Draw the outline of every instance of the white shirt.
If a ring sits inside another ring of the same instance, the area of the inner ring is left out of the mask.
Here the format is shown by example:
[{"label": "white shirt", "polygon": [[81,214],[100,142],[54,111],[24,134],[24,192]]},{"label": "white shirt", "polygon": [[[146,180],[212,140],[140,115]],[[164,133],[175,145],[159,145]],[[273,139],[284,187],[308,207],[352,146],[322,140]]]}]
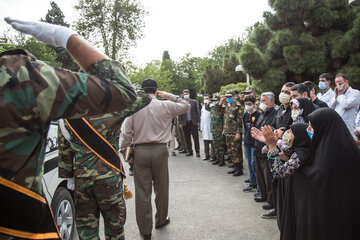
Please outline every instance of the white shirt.
[{"label": "white shirt", "polygon": [[335,95],[335,93],[330,87],[324,94],[321,92],[318,93],[317,96],[320,100],[324,101],[329,107],[330,105],[330,104]]},{"label": "white shirt", "polygon": [[203,106],[201,110],[200,123],[200,129],[202,132],[203,141],[204,140],[213,140],[211,131],[210,130],[211,117],[210,112],[205,109],[205,106]]},{"label": "white shirt", "polygon": [[345,93],[340,95],[335,99],[335,97],[333,97],[329,106],[329,107],[333,109],[341,116],[348,128],[351,134],[355,137],[354,133],[356,116],[359,110],[360,102],[360,91],[353,89],[350,86],[349,88]]}]

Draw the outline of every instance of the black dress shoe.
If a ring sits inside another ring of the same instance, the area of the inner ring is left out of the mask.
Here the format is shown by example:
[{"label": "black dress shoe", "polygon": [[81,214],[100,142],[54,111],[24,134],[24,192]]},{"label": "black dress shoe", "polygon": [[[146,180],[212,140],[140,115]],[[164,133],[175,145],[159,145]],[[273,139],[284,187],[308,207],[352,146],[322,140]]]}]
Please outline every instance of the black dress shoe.
[{"label": "black dress shoe", "polygon": [[185,150],[180,150],[179,153],[184,154],[188,152]]},{"label": "black dress shoe", "polygon": [[250,183],[250,179],[247,179],[243,182],[247,183]]},{"label": "black dress shoe", "polygon": [[193,156],[193,153],[187,153],[186,156]]},{"label": "black dress shoe", "polygon": [[213,165],[217,165],[221,162],[220,161],[216,161],[211,164]]},{"label": "black dress shoe", "polygon": [[257,202],[264,202],[267,200],[261,197],[254,197],[254,200]]},{"label": "black dress shoe", "polygon": [[155,229],[159,229],[169,224],[170,222],[170,218],[168,217],[166,217],[165,223],[161,225],[155,226]]},{"label": "black dress shoe", "polygon": [[277,214],[276,215],[276,210],[274,209],[270,210],[269,212],[261,214],[261,217],[267,219],[272,219],[276,218]]},{"label": "black dress shoe", "polygon": [[142,235],[143,239],[146,240],[151,240],[151,234],[147,234],[149,235]]},{"label": "black dress shoe", "polygon": [[261,207],[265,210],[269,210],[274,208],[274,206],[273,205],[269,203],[266,203]]},{"label": "black dress shoe", "polygon": [[200,153],[196,153],[196,157],[200,157]]}]

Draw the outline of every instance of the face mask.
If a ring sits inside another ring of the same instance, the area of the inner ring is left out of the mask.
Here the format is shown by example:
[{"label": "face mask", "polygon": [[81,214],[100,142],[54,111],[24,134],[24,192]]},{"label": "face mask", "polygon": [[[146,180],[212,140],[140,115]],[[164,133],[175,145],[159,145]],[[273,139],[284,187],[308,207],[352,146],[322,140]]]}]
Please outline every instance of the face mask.
[{"label": "face mask", "polygon": [[291,96],[287,94],[283,93],[280,93],[279,97],[279,101],[283,104],[288,104],[290,101]]},{"label": "face mask", "polygon": [[216,102],[215,100],[213,103],[214,106],[218,104],[217,100]]},{"label": "face mask", "polygon": [[184,95],[184,99],[189,99],[189,95]]},{"label": "face mask", "polygon": [[307,132],[309,136],[310,139],[312,140],[314,133],[308,130],[307,131]]},{"label": "face mask", "polygon": [[319,82],[319,84],[318,85],[321,90],[323,90],[327,88],[327,86],[325,82]]},{"label": "face mask", "polygon": [[299,115],[301,110],[291,110],[291,116],[294,122],[296,120]]},{"label": "face mask", "polygon": [[204,104],[207,104],[209,101],[210,100],[204,100]]},{"label": "face mask", "polygon": [[227,102],[231,104],[232,102],[233,104],[233,98],[229,97],[231,98],[227,98]]},{"label": "face mask", "polygon": [[214,106],[214,103],[210,103],[209,106],[212,107]]},{"label": "face mask", "polygon": [[267,105],[263,103],[260,103],[259,108],[263,111],[265,111],[267,107]]},{"label": "face mask", "polygon": [[245,105],[245,110],[249,112],[250,111],[254,108],[252,105]]},{"label": "face mask", "polygon": [[292,136],[287,132],[285,132],[282,137],[282,140],[285,145],[286,146],[290,148],[292,145],[292,141],[291,143],[292,139]]}]

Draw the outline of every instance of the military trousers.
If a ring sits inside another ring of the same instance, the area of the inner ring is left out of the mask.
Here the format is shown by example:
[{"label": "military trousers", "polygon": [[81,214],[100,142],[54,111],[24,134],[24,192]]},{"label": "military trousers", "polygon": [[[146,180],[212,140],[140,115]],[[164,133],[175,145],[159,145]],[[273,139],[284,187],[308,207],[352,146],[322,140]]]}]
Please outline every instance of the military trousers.
[{"label": "military trousers", "polygon": [[146,144],[135,145],[134,158],[134,171],[135,193],[135,203],[136,219],[139,230],[141,234],[146,235],[151,234],[153,225],[152,208],[151,199],[152,201],[152,186],[154,186],[156,211],[155,218],[155,226],[163,225],[166,221],[166,218],[168,214],[169,190],[169,184],[168,161],[169,153],[166,144],[154,143],[150,143]]},{"label": "military trousers", "polygon": [[121,240],[125,239],[124,232],[124,226],[126,219],[126,208],[123,196],[122,177],[119,175],[111,177],[103,179],[83,178],[75,178],[75,192],[74,190],[75,213],[77,229],[79,235],[79,239],[84,240],[92,239],[93,240],[100,240],[99,233],[99,217],[101,212],[104,220],[105,232],[105,238],[108,240]]},{"label": "military trousers", "polygon": [[241,169],[243,169],[243,159],[242,148],[242,144],[241,137],[239,140],[235,140],[235,134],[225,134],[226,146],[228,155],[231,157],[233,163],[240,166]]},{"label": "military trousers", "polygon": [[222,136],[222,131],[212,131],[213,140],[215,159],[218,161],[222,161],[224,160],[225,150],[226,149],[225,144],[225,139],[223,135]]}]

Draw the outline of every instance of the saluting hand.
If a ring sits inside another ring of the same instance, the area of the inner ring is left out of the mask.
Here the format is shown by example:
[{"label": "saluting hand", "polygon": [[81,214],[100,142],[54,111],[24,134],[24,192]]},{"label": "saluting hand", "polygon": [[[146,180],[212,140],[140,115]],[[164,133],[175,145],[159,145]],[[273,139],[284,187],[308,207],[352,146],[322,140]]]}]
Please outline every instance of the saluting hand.
[{"label": "saluting hand", "polygon": [[157,95],[164,99],[167,99],[168,97],[168,93],[164,91],[157,91]]}]

